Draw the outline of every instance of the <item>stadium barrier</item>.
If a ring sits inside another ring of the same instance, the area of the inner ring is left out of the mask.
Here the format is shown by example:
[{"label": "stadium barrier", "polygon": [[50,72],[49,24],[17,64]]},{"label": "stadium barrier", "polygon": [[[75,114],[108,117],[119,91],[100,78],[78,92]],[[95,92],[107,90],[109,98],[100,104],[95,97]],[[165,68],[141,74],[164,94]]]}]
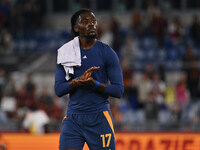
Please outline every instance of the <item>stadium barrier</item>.
[{"label": "stadium barrier", "polygon": [[[118,132],[115,134],[116,140],[116,150],[200,150],[200,133],[177,133],[173,132],[168,133],[154,132],[141,132],[143,133],[137,132]],[[4,148],[7,150],[58,150],[59,140],[59,133],[46,134],[42,135],[34,135],[22,133],[0,133],[0,150],[4,150]],[[107,144],[109,138],[105,138],[105,149]],[[84,150],[89,150],[85,145]]]}]

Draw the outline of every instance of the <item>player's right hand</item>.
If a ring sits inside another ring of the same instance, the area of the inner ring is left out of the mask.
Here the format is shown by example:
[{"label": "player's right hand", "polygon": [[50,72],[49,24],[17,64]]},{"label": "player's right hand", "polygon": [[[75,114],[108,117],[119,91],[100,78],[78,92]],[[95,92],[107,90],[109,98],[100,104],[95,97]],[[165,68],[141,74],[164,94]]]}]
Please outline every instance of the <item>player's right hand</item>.
[{"label": "player's right hand", "polygon": [[70,86],[72,89],[77,88],[83,85],[80,81],[81,80],[77,80],[73,79],[70,83]]}]

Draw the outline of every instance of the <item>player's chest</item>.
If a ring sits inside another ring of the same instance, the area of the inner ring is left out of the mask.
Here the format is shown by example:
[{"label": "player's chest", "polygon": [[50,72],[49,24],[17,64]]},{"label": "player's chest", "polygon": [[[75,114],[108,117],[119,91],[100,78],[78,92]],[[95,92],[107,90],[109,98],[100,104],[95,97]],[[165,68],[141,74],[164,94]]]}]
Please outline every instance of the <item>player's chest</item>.
[{"label": "player's chest", "polygon": [[93,66],[97,66],[102,67],[104,64],[104,60],[101,54],[100,53],[88,52],[82,52],[81,55],[81,62],[82,66],[86,66],[88,67]]}]

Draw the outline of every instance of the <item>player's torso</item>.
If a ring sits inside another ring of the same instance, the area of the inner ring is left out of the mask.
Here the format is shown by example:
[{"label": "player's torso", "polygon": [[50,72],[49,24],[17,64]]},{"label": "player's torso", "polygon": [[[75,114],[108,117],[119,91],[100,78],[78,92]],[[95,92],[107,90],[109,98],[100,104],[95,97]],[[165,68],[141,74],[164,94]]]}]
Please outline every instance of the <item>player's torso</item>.
[{"label": "player's torso", "polygon": [[75,77],[81,76],[85,71],[91,67],[96,66],[100,67],[100,68],[94,71],[92,75],[92,77],[96,80],[100,81],[101,82],[105,82],[106,68],[105,60],[103,51],[100,43],[98,42],[90,49],[84,50],[86,49],[81,49],[81,67],[76,67],[75,70],[75,74],[74,72]]},{"label": "player's torso", "polygon": [[[99,45],[101,43],[98,43],[92,48],[88,50],[81,49],[81,67],[77,67],[75,68],[74,77],[77,77],[82,75],[85,71],[91,67],[95,66],[99,66],[100,68],[96,70],[94,70],[91,76],[94,79],[102,83],[105,83],[105,85],[108,81],[106,73],[106,64],[104,59],[104,55],[102,51],[103,51]],[[104,107],[108,104],[107,97],[107,96],[96,92],[90,87],[82,87],[78,89],[70,94],[70,100],[69,107],[74,110],[77,109],[83,111],[81,112],[92,111],[98,111],[98,109],[106,108]]]}]

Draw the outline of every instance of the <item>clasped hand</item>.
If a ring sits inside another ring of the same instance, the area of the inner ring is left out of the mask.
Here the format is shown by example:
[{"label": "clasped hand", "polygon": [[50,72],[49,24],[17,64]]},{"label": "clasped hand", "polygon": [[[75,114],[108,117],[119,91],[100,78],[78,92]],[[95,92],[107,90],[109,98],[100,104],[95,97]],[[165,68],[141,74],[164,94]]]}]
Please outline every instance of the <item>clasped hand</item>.
[{"label": "clasped hand", "polygon": [[96,82],[91,76],[93,71],[100,68],[101,67],[97,67],[96,66],[92,67],[85,71],[83,75],[82,75],[76,79],[74,79],[72,80],[71,85],[72,87],[87,86],[94,86]]}]

